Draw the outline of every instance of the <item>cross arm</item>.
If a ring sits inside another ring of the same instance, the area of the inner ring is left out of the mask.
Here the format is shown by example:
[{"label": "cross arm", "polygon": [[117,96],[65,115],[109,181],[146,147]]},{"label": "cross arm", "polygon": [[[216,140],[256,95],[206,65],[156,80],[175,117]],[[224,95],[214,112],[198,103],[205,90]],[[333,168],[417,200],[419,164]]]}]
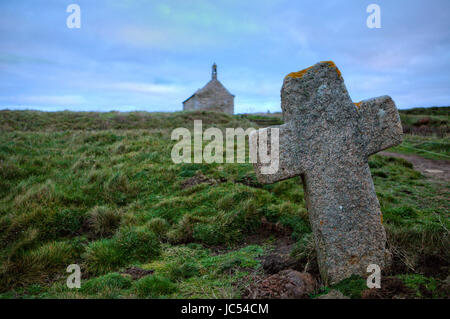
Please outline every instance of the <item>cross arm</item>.
[{"label": "cross arm", "polygon": [[366,100],[356,104],[358,106],[360,115],[360,126],[365,143],[365,150],[366,156],[369,156],[383,150],[401,143],[402,141],[402,128],[400,118],[394,102],[389,96],[382,96],[372,99]]},{"label": "cross arm", "polygon": [[[303,157],[302,145],[298,138],[295,130],[288,123],[280,126],[264,128],[253,132],[249,135],[250,145],[250,149],[254,151],[258,156],[254,156],[252,160],[258,180],[264,184],[268,184],[294,177],[300,175],[305,171],[301,161]],[[261,159],[261,152],[266,152],[266,148],[263,144],[267,144],[267,153],[272,155],[270,163],[264,163]],[[260,137],[265,135],[267,136],[267,143]],[[278,130],[278,134],[274,134],[274,129]],[[270,165],[272,169],[267,172]]]}]

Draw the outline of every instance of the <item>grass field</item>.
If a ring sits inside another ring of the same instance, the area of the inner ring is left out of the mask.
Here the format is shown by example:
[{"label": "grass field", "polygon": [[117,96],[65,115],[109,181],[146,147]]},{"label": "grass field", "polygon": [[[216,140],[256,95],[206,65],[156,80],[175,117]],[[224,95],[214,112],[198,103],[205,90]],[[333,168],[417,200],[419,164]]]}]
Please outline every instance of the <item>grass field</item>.
[{"label": "grass field", "polygon": [[[260,231],[269,224],[281,227],[294,244],[291,253],[299,265],[314,264],[315,257],[311,247],[311,232],[305,207],[302,186],[297,178],[269,185],[259,185],[251,164],[174,164],[169,157],[174,142],[170,138],[171,129],[178,127],[193,127],[193,119],[202,119],[204,127],[258,127],[251,117],[202,112],[153,113],[75,113],[69,112],[47,113],[28,111],[0,111],[0,298],[238,298],[243,296],[252,278],[265,276],[261,261],[277,245],[278,235]],[[393,265],[384,275],[399,278],[416,298],[448,298],[449,248],[449,186],[447,182],[433,180],[420,175],[406,160],[375,155],[370,158],[370,165],[389,240],[389,248],[393,254]],[[407,135],[402,146],[389,151],[400,151],[441,159],[450,156],[448,135],[438,137]],[[334,287],[348,296],[358,299],[364,289],[364,278],[353,277],[333,287],[320,287],[313,298]],[[83,275],[81,290],[66,288],[66,267],[70,264],[80,264]],[[154,273],[135,280],[128,269],[134,266]]]}]

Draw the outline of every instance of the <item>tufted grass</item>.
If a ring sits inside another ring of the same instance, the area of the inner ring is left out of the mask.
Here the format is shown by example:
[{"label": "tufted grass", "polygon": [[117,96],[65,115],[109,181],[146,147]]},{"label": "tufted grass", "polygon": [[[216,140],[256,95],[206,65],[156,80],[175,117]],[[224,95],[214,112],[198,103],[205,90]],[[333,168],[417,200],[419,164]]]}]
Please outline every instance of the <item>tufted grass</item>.
[{"label": "tufted grass", "polygon": [[[249,237],[259,234],[263,218],[288,230],[288,236],[298,242],[293,253],[307,261],[314,252],[310,250],[311,235],[301,182],[296,178],[269,185],[259,185],[251,164],[173,164],[169,157],[173,142],[170,138],[171,129],[180,126],[192,127],[193,119],[202,119],[204,126],[231,127],[257,127],[248,118],[205,112],[152,113],[79,113],[63,112],[53,113],[0,111],[0,298],[240,298],[248,282],[245,278],[262,272],[259,258],[268,250],[267,237],[254,245],[245,244]],[[401,275],[420,274],[420,255],[440,256],[448,261],[449,197],[448,184],[436,183],[413,170],[410,163],[401,159],[372,156],[369,161],[391,247],[402,257],[401,262],[408,264]],[[65,287],[66,267],[74,263],[80,264],[84,275],[81,290],[71,290]],[[155,277],[149,276],[133,281],[120,272],[132,265],[155,271]],[[200,174],[216,182],[210,185],[205,183],[183,188],[181,183]],[[436,275],[436,283],[443,279]]]}]

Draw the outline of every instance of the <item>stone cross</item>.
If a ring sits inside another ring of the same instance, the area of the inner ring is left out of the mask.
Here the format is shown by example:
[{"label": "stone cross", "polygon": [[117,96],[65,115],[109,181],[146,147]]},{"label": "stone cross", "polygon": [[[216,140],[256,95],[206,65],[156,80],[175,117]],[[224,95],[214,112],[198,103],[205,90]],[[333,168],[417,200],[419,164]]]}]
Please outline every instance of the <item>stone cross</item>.
[{"label": "stone cross", "polygon": [[[402,128],[398,112],[392,99],[388,95],[355,103],[350,98],[340,72],[332,61],[318,63],[311,67],[301,71],[288,74],[285,78],[281,92],[281,103],[285,124],[279,127],[279,168],[276,173],[265,175],[260,169],[266,165],[258,159],[254,165],[258,179],[261,183],[271,183],[301,175],[304,187],[306,205],[314,237],[321,277],[325,283],[332,284],[349,277],[353,274],[367,275],[367,266],[375,263],[382,269],[389,260],[389,253],[386,247],[386,235],[382,223],[382,216],[368,164],[368,157],[373,154],[402,142]],[[250,143],[257,143],[259,134],[263,131],[270,136],[270,127],[253,132],[250,137]]]}]

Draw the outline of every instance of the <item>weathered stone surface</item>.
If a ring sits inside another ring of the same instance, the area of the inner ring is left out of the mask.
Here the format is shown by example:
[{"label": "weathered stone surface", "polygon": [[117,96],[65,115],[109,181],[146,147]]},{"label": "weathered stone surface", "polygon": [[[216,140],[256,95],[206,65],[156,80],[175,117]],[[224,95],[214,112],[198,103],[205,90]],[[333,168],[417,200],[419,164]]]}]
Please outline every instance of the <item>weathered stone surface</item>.
[{"label": "weathered stone surface", "polygon": [[[282,110],[285,123],[279,127],[279,146],[280,154],[278,171],[274,174],[262,175],[261,168],[265,165],[259,161],[254,164],[258,180],[263,183],[271,183],[301,175],[304,184],[306,205],[309,213],[322,279],[327,283],[335,283],[354,274],[365,275],[368,264],[378,264],[382,269],[389,254],[385,247],[386,239],[379,203],[375,191],[368,164],[368,156],[384,149],[401,143],[402,129],[398,112],[392,99],[388,95],[356,103],[352,103],[339,71],[333,62],[321,62],[305,70],[290,74],[285,77],[281,93]],[[259,130],[250,136],[251,143],[256,143]],[[270,128],[265,128],[268,132],[270,137]]]},{"label": "weathered stone surface", "polygon": [[274,274],[279,272],[285,269],[291,268],[293,269],[298,265],[297,261],[288,254],[271,253],[264,258],[261,263],[263,268],[266,273],[270,274]]},{"label": "weathered stone surface", "polygon": [[336,290],[332,289],[334,290],[332,290],[326,294],[320,296],[316,299],[350,299],[350,298],[342,294],[340,291]]},{"label": "weathered stone surface", "polygon": [[183,102],[183,110],[208,110],[222,112],[232,114],[234,113],[234,97],[222,84],[217,78],[217,71],[215,63],[212,69],[212,79],[202,88],[198,90],[190,97]]},{"label": "weathered stone surface", "polygon": [[317,283],[313,276],[308,273],[302,273],[291,269],[287,269],[266,278],[260,282],[255,284],[250,287],[250,292],[247,298],[258,299],[294,299],[307,298],[309,294],[313,293],[317,287]]}]

